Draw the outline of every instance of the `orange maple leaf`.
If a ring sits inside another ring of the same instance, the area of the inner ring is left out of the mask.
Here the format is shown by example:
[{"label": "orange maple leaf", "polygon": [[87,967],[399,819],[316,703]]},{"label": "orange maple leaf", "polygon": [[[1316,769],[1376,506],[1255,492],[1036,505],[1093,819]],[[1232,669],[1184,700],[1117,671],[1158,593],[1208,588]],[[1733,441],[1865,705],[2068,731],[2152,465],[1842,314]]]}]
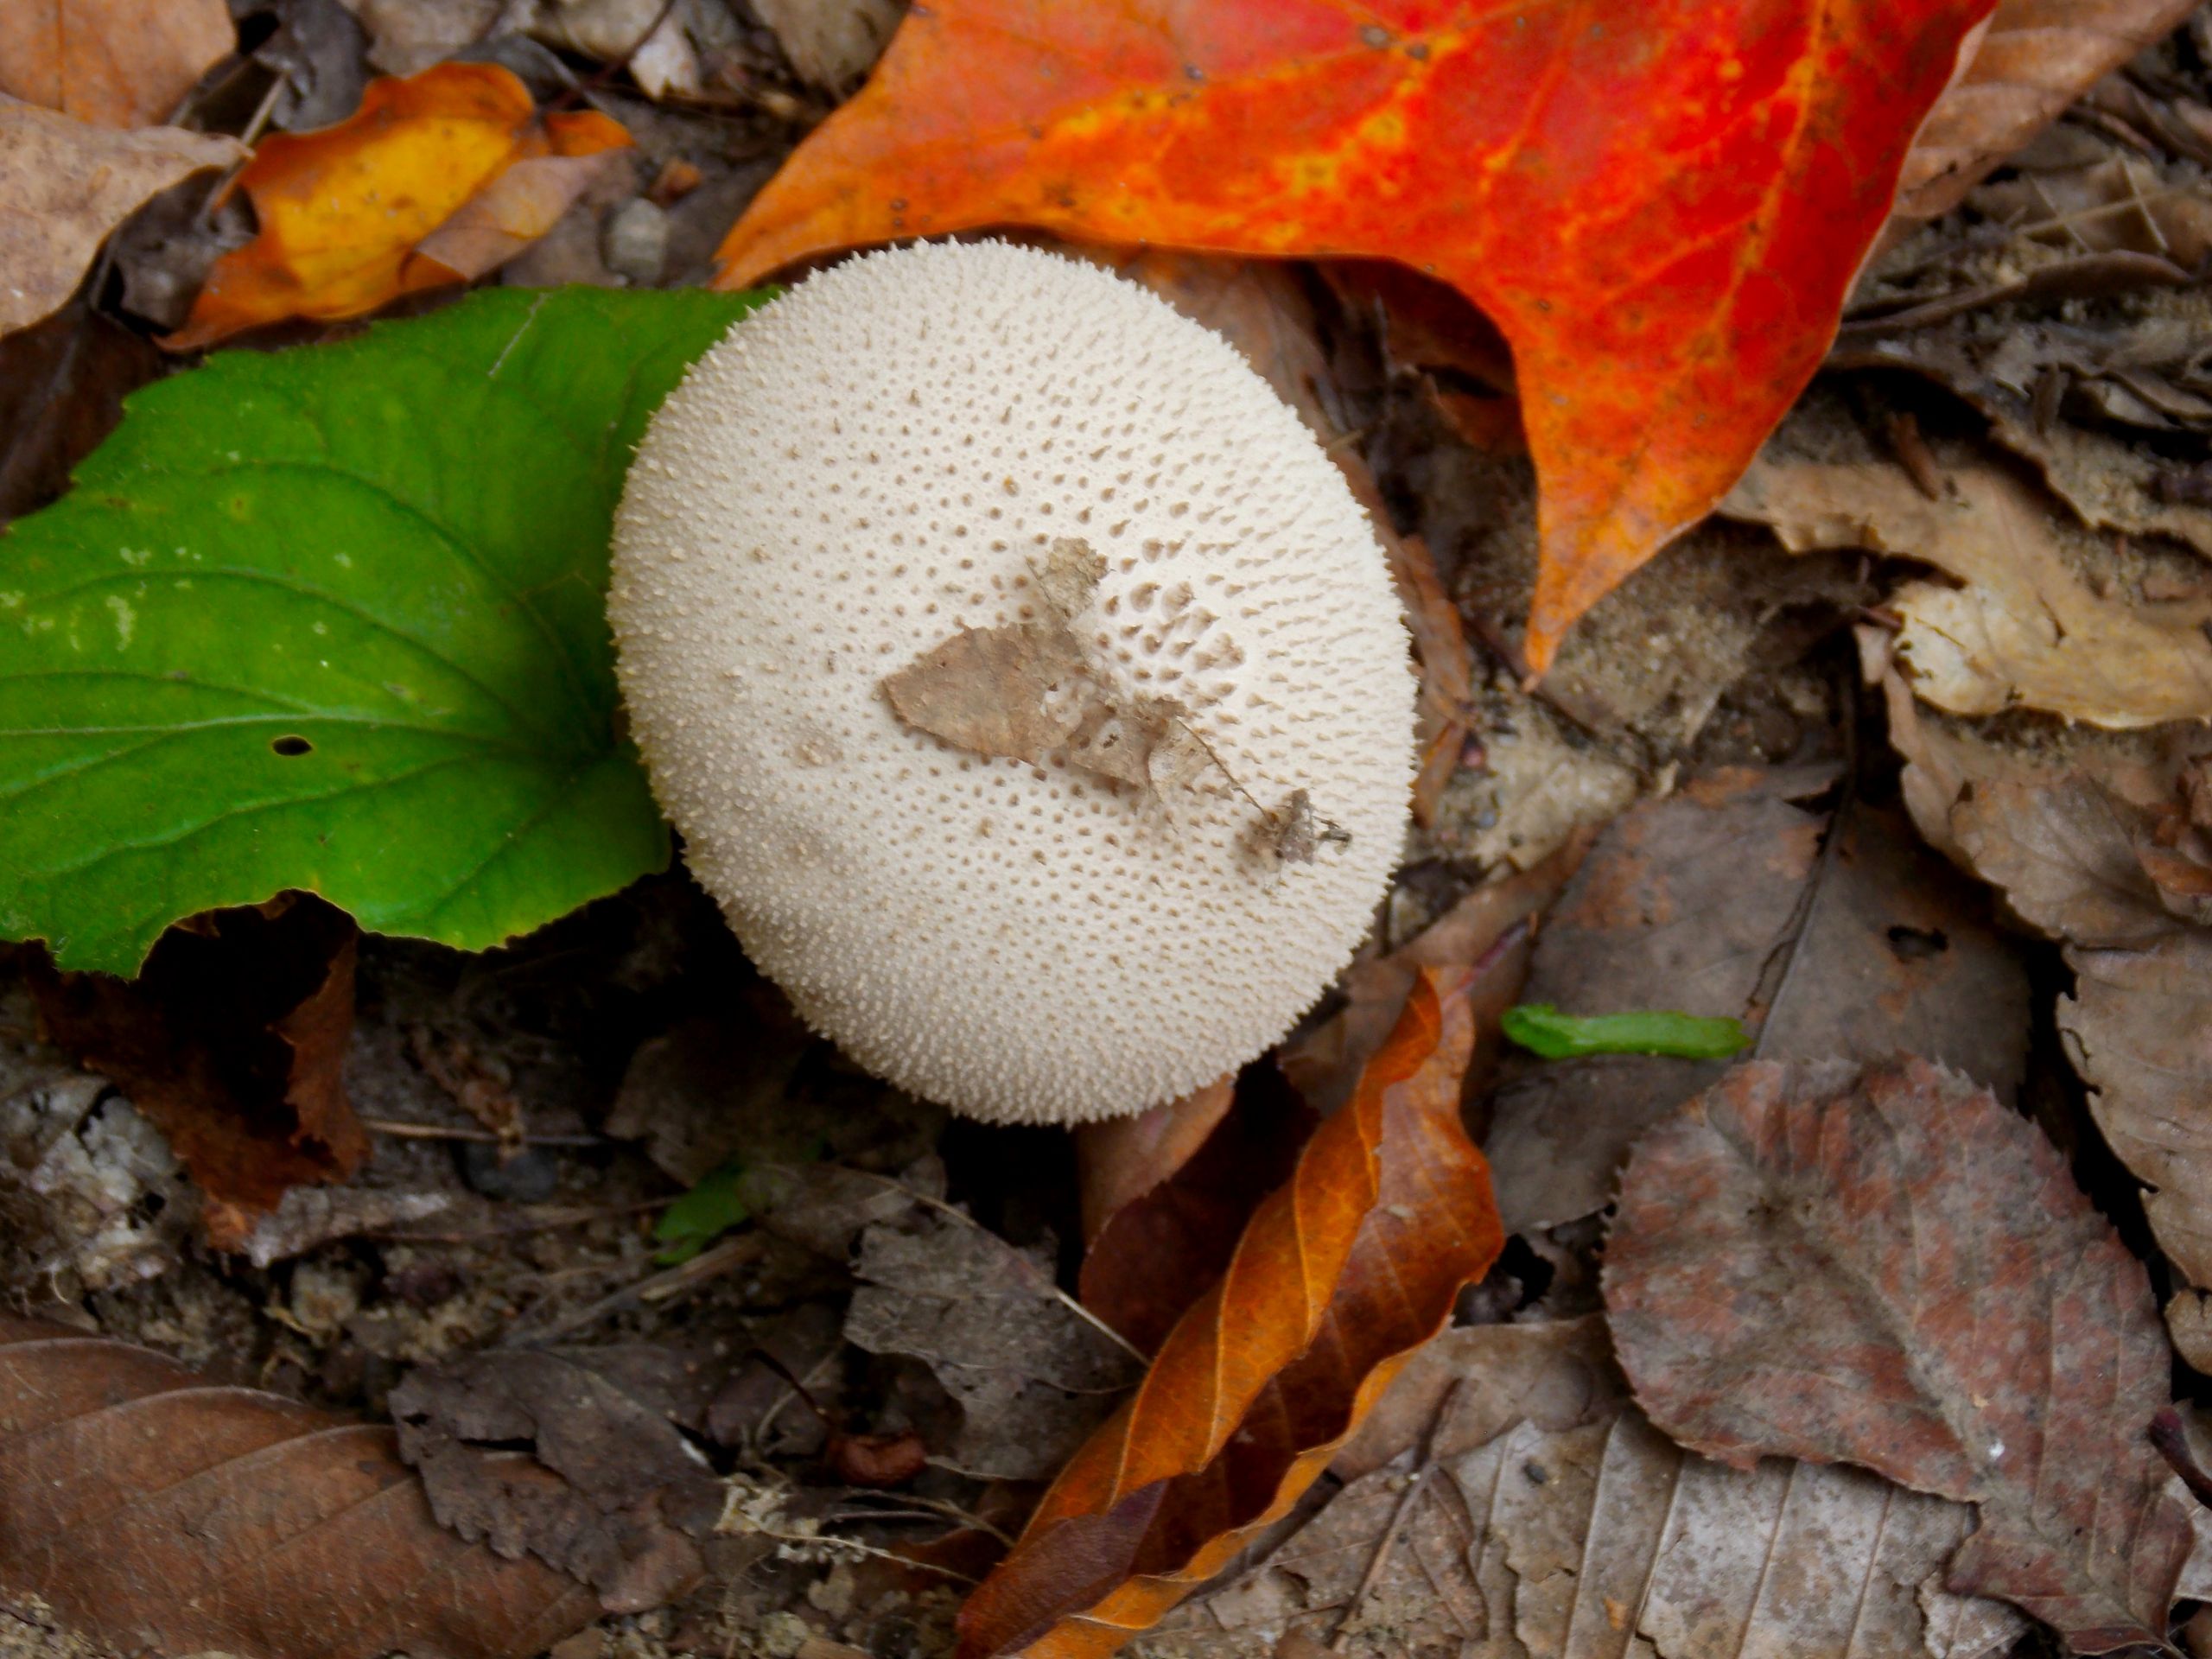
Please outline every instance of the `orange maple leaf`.
[{"label": "orange maple leaf", "polygon": [[959,1618],[962,1659],[1020,1652],[1034,1659],[1098,1659],[1154,1622],[1298,1500],[1416,1349],[1446,1322],[1459,1287],[1487,1269],[1503,1242],[1484,1162],[1459,1123],[1459,1086],[1472,1050],[1471,972],[1422,969],[1393,1036],[1367,1065],[1351,1102],[1315,1130],[1288,1180],[1254,1211],[1222,1276],[1177,1321],[1135,1393],[1078,1451],[1051,1488],[1010,1554],[973,1594]]},{"label": "orange maple leaf", "polygon": [[335,320],[368,313],[407,293],[471,279],[550,229],[587,179],[577,162],[632,144],[621,125],[592,111],[537,117],[530,92],[512,72],[493,64],[442,63],[411,77],[372,81],[354,116],[316,132],[269,137],[236,181],[251,197],[260,224],[255,240],[217,260],[183,327],[160,342],[173,351],[195,348],[254,327],[289,318]]},{"label": "orange maple leaf", "polygon": [[1953,75],[1963,45],[1993,0],[1660,0],[1637,6],[1578,0],[1541,6],[1453,0],[939,0],[911,11],[870,83],[810,137],[730,233],[721,251],[728,287],[824,250],[996,224],[1031,224],[1075,238],[1263,255],[1394,257],[1451,283],[1489,314],[1512,346],[1541,487],[1541,571],[1527,653],[1541,671],[1570,622],[1717,503],[1811,376],[1829,343],[1848,285],[1885,219],[1914,130]]}]

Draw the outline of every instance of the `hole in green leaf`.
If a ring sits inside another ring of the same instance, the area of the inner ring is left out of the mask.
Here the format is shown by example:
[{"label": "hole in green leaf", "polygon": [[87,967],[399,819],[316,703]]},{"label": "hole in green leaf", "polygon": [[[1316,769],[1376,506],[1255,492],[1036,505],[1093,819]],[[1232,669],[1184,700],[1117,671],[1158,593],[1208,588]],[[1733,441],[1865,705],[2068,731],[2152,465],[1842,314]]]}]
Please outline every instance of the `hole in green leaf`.
[{"label": "hole in green leaf", "polygon": [[280,756],[289,758],[306,755],[313,751],[314,746],[309,740],[295,734],[275,738],[270,744],[271,752]]}]

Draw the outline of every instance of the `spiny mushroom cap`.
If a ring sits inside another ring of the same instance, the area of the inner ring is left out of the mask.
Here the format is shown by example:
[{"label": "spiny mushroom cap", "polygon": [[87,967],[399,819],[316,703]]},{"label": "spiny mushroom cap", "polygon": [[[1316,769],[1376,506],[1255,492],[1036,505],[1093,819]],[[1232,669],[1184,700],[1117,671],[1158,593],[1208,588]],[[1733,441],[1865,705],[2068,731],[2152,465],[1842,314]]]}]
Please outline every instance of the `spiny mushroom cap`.
[{"label": "spiny mushroom cap", "polygon": [[[1413,684],[1400,607],[1368,519],[1312,435],[1227,342],[1135,284],[1063,257],[993,243],[917,246],[850,259],[756,312],[703,357],[650,424],[617,519],[611,611],[632,729],[695,874],[804,1017],[870,1069],[911,1091],[986,1120],[1074,1122],[1137,1111],[1188,1091],[1264,1051],[1325,991],[1364,934],[1402,844],[1413,766]],[[1192,785],[1156,791],[1099,776],[1056,749],[1037,764],[972,753],[901,722],[882,683],[962,631],[1051,620],[1037,574],[1057,542],[1075,537],[1103,556],[1104,575],[1071,630],[1108,700],[1173,699],[1217,761]],[[1298,791],[1348,836],[1294,862],[1275,855],[1268,819]]]}]

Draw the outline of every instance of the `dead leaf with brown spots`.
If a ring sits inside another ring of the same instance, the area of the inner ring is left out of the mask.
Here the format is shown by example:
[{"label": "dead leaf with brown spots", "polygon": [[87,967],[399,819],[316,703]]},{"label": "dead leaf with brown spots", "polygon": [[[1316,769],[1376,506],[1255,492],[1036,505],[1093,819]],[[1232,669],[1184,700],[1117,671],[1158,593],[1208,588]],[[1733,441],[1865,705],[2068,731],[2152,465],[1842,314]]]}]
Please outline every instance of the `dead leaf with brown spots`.
[{"label": "dead leaf with brown spots", "polygon": [[183,327],[162,341],[171,351],[197,348],[256,327],[290,318],[329,321],[364,315],[405,294],[452,284],[484,273],[547,231],[601,172],[607,153],[629,148],[630,136],[612,119],[590,111],[537,115],[529,91],[512,72],[492,63],[443,63],[410,78],[372,81],[352,118],[318,132],[270,135],[237,181],[253,204],[260,228],[253,241],[217,260]]},{"label": "dead leaf with brown spots", "polygon": [[250,153],[234,139],[163,127],[122,132],[0,97],[0,334],[24,327],[60,309],[78,287],[107,237],[130,213],[155,195],[201,170],[231,167]]},{"label": "dead leaf with brown spots", "polygon": [[224,0],[13,0],[0,9],[0,93],[62,112],[79,120],[117,129],[142,128],[170,120],[202,73],[236,46],[236,32]]},{"label": "dead leaf with brown spots", "polygon": [[2088,1089],[2088,1110],[2119,1159],[2150,1188],[2142,1199],[2153,1236],[2182,1281],[2167,1313],[2177,1344],[2192,1366],[2212,1368],[2212,930],[2187,919],[2143,861],[2139,839],[2164,816],[2191,817],[2193,783],[2212,762],[2212,741],[2196,726],[2178,727],[2159,743],[2092,732],[2054,752],[2031,755],[1920,707],[1885,657],[1886,638],[1871,631],[1861,637],[1866,667],[1884,688],[1893,743],[1906,759],[1904,793],[1924,836],[2003,894],[2012,911],[2031,927],[2063,942],[2075,987],[2057,1006],[2068,1057]]},{"label": "dead leaf with brown spots", "polygon": [[114,1081],[163,1133],[206,1196],[205,1227],[217,1248],[235,1249],[290,1186],[344,1180],[368,1154],[369,1140],[346,1097],[341,1069],[353,1019],[355,930],[349,917],[317,899],[286,896],[257,908],[219,912],[163,936],[133,982],[99,974],[44,974],[36,981],[41,1019],[51,1039]]},{"label": "dead leaf with brown spots", "polygon": [[118,1652],[226,1652],[247,1659],[369,1659],[397,1649],[434,1659],[527,1659],[592,1620],[598,1605],[584,1586],[533,1560],[505,1560],[441,1528],[385,1425],[355,1424],[275,1395],[214,1382],[147,1350],[0,1313],[0,1595],[35,1595],[73,1629]]},{"label": "dead leaf with brown spots", "polygon": [[2202,629],[2209,613],[2202,606],[2153,604],[2094,592],[2069,561],[2067,540],[2085,533],[2061,524],[2048,500],[2008,473],[1982,461],[1947,467],[1950,495],[1931,502],[1902,467],[1879,462],[1840,465],[1762,457],[1727,499],[1726,512],[1769,524],[1792,551],[1852,546],[1931,564],[1961,585],[1908,582],[1888,603],[1904,623],[1893,650],[1915,694],[1936,707],[1976,716],[2024,706],[2117,729],[2212,716],[2212,644]]},{"label": "dead leaf with brown spots", "polygon": [[1859,1464],[1914,1490],[1977,1505],[1980,1525],[1950,1560],[1950,1589],[2012,1600],[2088,1654],[2163,1642],[2177,1576],[2191,1544],[2191,1516],[2145,1432],[2169,1397],[2170,1355],[2143,1269],[2075,1185],[2063,1157],[2032,1126],[1956,1073],[1908,1058],[1857,1071],[1848,1065],[1745,1064],[1637,1145],[1606,1244],[1604,1284],[1609,1321],[1638,1402],[1664,1432],[1689,1448],[1748,1471],[1767,1456]]},{"label": "dead leaf with brown spots", "polygon": [[720,1372],[672,1350],[640,1344],[626,1348],[485,1351],[411,1374],[390,1396],[401,1456],[421,1474],[438,1522],[512,1560],[526,1552],[594,1588],[606,1611],[635,1612],[662,1605],[696,1583],[706,1568],[696,1541],[710,1532],[723,1507],[722,1484],[677,1425],[701,1423]]},{"label": "dead leaf with brown spots", "polygon": [[1253,1214],[1225,1274],[1182,1315],[1136,1391],[1063,1470],[1009,1556],[969,1599],[959,1620],[962,1655],[1103,1656],[1154,1622],[1297,1501],[1417,1347],[1443,1325],[1461,1286],[1486,1269],[1501,1244],[1483,1162],[1459,1124],[1459,1078],[1473,1044],[1465,976],[1423,974],[1394,1039],[1376,1057],[1353,1103],[1321,1125],[1299,1158],[1294,1175]]},{"label": "dead leaf with brown spots", "polygon": [[1363,1659],[1445,1653],[1463,1659],[1599,1659],[1662,1654],[1671,1659],[1980,1659],[2024,1634],[2027,1622],[2003,1603],[1949,1596],[1940,1587],[1944,1560],[1973,1524],[1966,1505],[1904,1491],[1860,1471],[1773,1459],[1745,1471],[1687,1453],[1657,1433],[1628,1400],[1599,1318],[1563,1323],[1453,1329],[1425,1349],[1377,1409],[1402,1438],[1395,1462],[1337,1467],[1349,1483],[1308,1521],[1204,1602],[1185,1611],[1161,1640],[1133,1649],[1137,1658],[1236,1659],[1268,1653],[1274,1632],[1286,1634],[1275,1654],[1333,1652]]},{"label": "dead leaf with brown spots", "polygon": [[1982,176],[2011,156],[2103,76],[2165,35],[2196,8],[2190,0],[1999,0],[1969,64],[1931,109],[1905,159],[1894,210],[1896,220],[1933,219],[1957,204]]}]

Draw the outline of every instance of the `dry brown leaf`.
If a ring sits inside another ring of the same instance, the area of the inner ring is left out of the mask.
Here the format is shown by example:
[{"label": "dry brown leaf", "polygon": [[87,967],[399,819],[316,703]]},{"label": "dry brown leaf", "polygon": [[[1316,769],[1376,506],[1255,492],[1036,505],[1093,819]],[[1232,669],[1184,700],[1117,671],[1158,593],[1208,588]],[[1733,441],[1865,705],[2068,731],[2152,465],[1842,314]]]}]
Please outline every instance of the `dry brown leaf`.
[{"label": "dry brown leaf", "polygon": [[483,1541],[509,1560],[528,1553],[593,1586],[607,1612],[638,1612],[664,1605],[698,1581],[705,1567],[696,1540],[709,1534],[724,1504],[722,1484],[675,1425],[701,1417],[715,1385],[704,1365],[671,1350],[640,1345],[597,1349],[485,1351],[411,1374],[390,1395],[401,1457],[421,1475],[438,1522],[470,1541]]},{"label": "dry brown leaf", "polygon": [[1194,1302],[1167,1338],[1139,1389],[1063,1470],[1008,1557],[970,1598],[960,1618],[961,1653],[971,1656],[1021,1652],[1039,1659],[1103,1656],[1154,1622],[1297,1501],[1414,1351],[1443,1325],[1461,1285],[1489,1267],[1500,1244],[1484,1164],[1459,1125],[1459,1075],[1472,1047],[1464,980],[1426,971],[1395,1034],[1375,1059],[1354,1102],[1316,1130],[1291,1176],[1252,1216],[1224,1276]]},{"label": "dry brown leaf", "polygon": [[226,1652],[247,1659],[368,1659],[399,1649],[428,1659],[526,1659],[592,1620],[598,1605],[584,1586],[532,1560],[505,1560],[440,1528],[387,1427],[351,1423],[266,1392],[219,1385],[143,1349],[0,1313],[0,1591],[37,1596],[67,1624],[118,1652]]},{"label": "dry brown leaf", "polygon": [[[1479,1327],[1448,1332],[1421,1357],[1448,1370],[1449,1390],[1426,1400],[1408,1459],[1357,1476],[1305,1526],[1185,1618],[1158,1650],[1212,1659],[1262,1652],[1278,1629],[1353,1659],[1446,1653],[1461,1659],[1603,1659],[1664,1654],[1668,1659],[1977,1659],[2024,1631],[2025,1621],[2002,1603],[1948,1597],[1939,1587],[1944,1560],[1972,1524],[1966,1506],[1903,1491],[1859,1471],[1772,1459],[1747,1472],[1687,1454],[1659,1435],[1626,1399],[1599,1318],[1551,1325]],[[1404,1377],[1377,1414],[1391,1410]]]},{"label": "dry brown leaf", "polygon": [[2046,499],[2005,471],[1982,463],[1950,468],[1947,499],[1931,502],[1902,467],[1883,462],[1839,464],[1762,457],[1728,498],[1725,512],[1770,525],[1791,551],[1851,546],[1924,562],[1964,585],[1910,582],[1890,602],[1904,621],[1895,655],[1916,696],[1955,713],[1980,716],[2024,706],[2118,729],[2212,717],[2212,645],[2202,631],[2202,606],[2158,605],[2094,593],[2069,563],[2062,527]]},{"label": "dry brown leaf", "polygon": [[2200,1302],[2212,1274],[2212,931],[2177,916],[2139,859],[2133,829],[2157,803],[2184,797],[2212,746],[2198,728],[2184,728],[2156,750],[2109,737],[2080,742],[2061,755],[2031,757],[1922,710],[1885,659],[1884,636],[1861,634],[1866,668],[1885,688],[1893,742],[1907,760],[1903,789],[1921,830],[1959,862],[1999,888],[2024,922],[2068,944],[2066,959],[2077,977],[2073,996],[2060,999],[2059,1021],[2073,1063],[2089,1090],[2089,1111],[2122,1163],[2151,1186],[2143,1201],[2154,1236],[2185,1283],[2167,1312],[2177,1345],[2192,1366],[2212,1371],[2212,1325]]},{"label": "dry brown leaf", "polygon": [[2195,9],[2194,0],[1999,0],[1970,65],[1929,111],[1904,164],[1894,213],[1897,219],[1917,220],[1935,218],[1958,203],[1985,174],[2007,159],[2103,76],[2169,32]]},{"label": "dry brown leaf", "polygon": [[2170,1355],[2143,1269],[2074,1184],[2063,1158],[2032,1126],[1958,1075],[1910,1058],[1875,1065],[1745,1064],[1637,1145],[1606,1245],[1604,1285],[1610,1323],[1638,1402],[1669,1436],[1745,1470],[1771,1455],[1860,1464],[1916,1490],[1977,1504],[1980,1524],[1951,1561],[1952,1590],[2005,1598],[2053,1626],[2082,1653],[2163,1641],[2177,1578],[2191,1546],[2191,1516],[2145,1431],[2168,1400]]},{"label": "dry brown leaf", "polygon": [[35,982],[41,1021],[53,1040],[113,1080],[163,1133],[207,1198],[203,1217],[211,1243],[235,1250],[292,1185],[343,1180],[369,1153],[369,1141],[346,1095],[341,1066],[353,1027],[356,932],[349,916],[316,899],[285,897],[261,907],[219,912],[164,935],[133,982],[100,974],[41,974]]},{"label": "dry brown leaf", "polygon": [[11,0],[0,9],[0,92],[86,121],[113,128],[139,128],[169,120],[200,75],[236,45],[236,35],[226,0]]},{"label": "dry brown leaf", "polygon": [[[163,127],[123,133],[0,97],[0,334],[20,328],[50,315],[67,302],[111,231],[149,199],[200,170],[232,166],[250,153],[234,139]],[[0,38],[0,62],[6,59],[6,42]],[[11,26],[0,20],[0,36]]]},{"label": "dry brown leaf", "polygon": [[846,1311],[844,1338],[870,1353],[908,1355],[923,1362],[959,1407],[960,1424],[948,1444],[931,1448],[957,1467],[983,1477],[1039,1480],[1052,1475],[1136,1380],[1141,1366],[1135,1355],[1066,1299],[1054,1284],[1050,1252],[1020,1250],[972,1221],[934,1205],[915,1205],[903,1217],[872,1223],[860,1235],[855,1274],[861,1282]]},{"label": "dry brown leaf", "polygon": [[472,281],[501,266],[538,241],[572,207],[589,193],[620,191],[632,181],[634,163],[619,149],[590,154],[539,156],[516,162],[415,245],[416,257],[448,269],[461,279]]},{"label": "dry brown leaf", "polygon": [[1120,1211],[1142,1198],[1179,1171],[1208,1140],[1232,1108],[1237,1077],[1232,1072],[1186,1096],[1163,1103],[1138,1115],[1078,1125],[1074,1130],[1086,1249]]},{"label": "dry brown leaf", "polygon": [[1086,706],[1076,698],[1052,699],[1052,691],[1082,672],[1083,660],[1072,635],[1057,622],[1014,624],[989,629],[965,628],[881,682],[894,712],[903,722],[970,753],[1038,764],[1076,734]]},{"label": "dry brown leaf", "polygon": [[62,493],[75,466],[105,438],[121,418],[123,397],[164,372],[160,353],[144,339],[88,305],[79,297],[42,321],[0,338],[0,524],[46,504]]},{"label": "dry brown leaf", "polygon": [[1148,1190],[1114,1211],[1086,1246],[1078,1288],[1084,1306],[1143,1353],[1154,1354],[1189,1306],[1225,1270],[1243,1230],[1264,1198],[1289,1177],[1318,1118],[1289,1094],[1261,1065],[1247,1075],[1225,1115],[1214,1119],[1202,1141]]}]

